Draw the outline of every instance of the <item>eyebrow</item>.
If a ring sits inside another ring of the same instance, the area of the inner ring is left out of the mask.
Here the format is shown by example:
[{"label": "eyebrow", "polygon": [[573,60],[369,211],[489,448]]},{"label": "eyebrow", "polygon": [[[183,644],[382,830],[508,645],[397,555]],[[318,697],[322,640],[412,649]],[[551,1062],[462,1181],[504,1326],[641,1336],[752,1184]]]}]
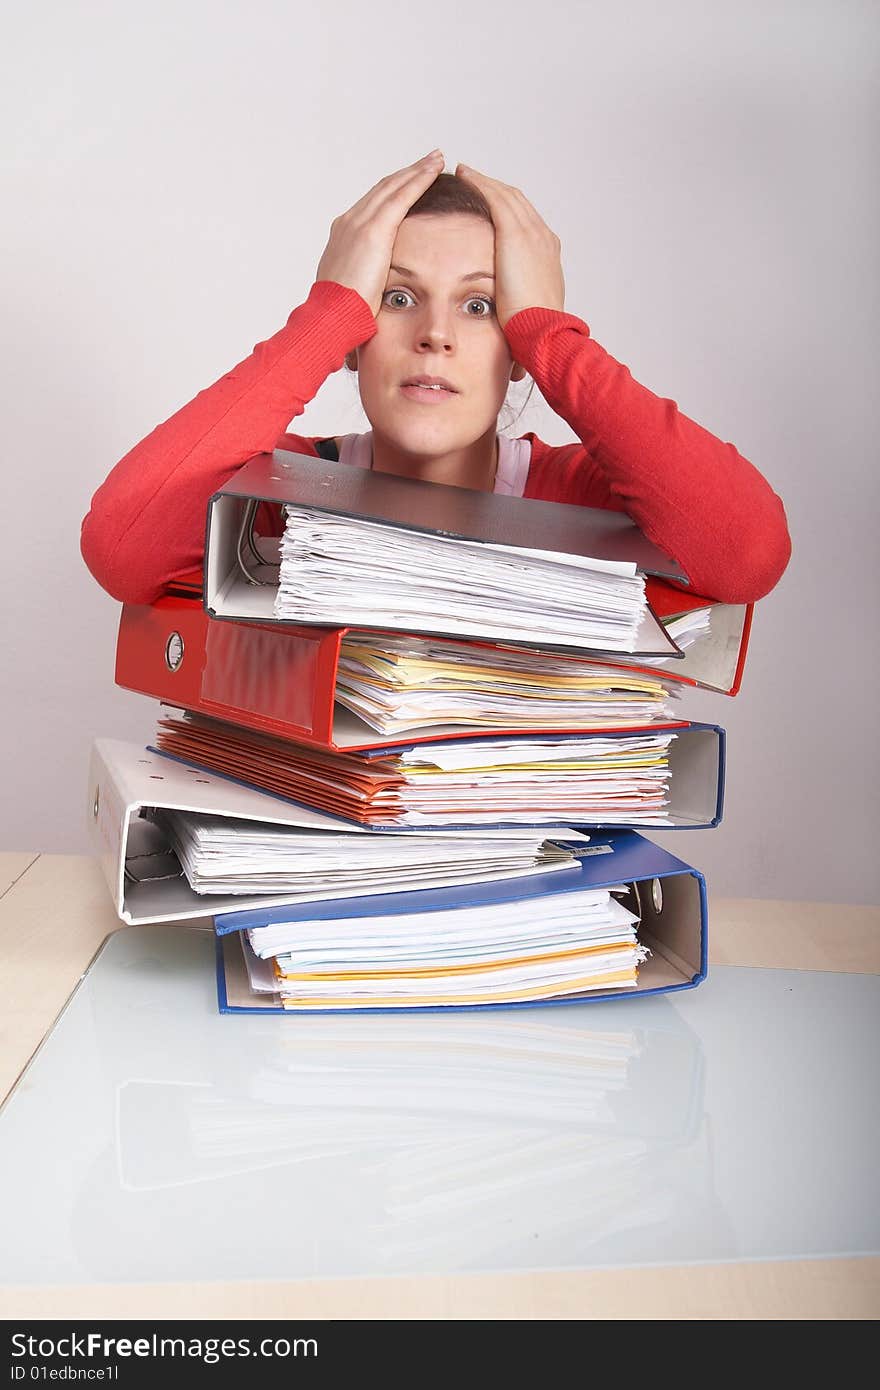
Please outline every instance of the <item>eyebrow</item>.
[{"label": "eyebrow", "polygon": [[[480,279],[485,279],[494,280],[495,278],[493,274],[486,272],[473,272],[461,277],[461,282],[463,283]],[[403,266],[391,264],[390,270],[414,280],[420,279],[417,273]]]}]

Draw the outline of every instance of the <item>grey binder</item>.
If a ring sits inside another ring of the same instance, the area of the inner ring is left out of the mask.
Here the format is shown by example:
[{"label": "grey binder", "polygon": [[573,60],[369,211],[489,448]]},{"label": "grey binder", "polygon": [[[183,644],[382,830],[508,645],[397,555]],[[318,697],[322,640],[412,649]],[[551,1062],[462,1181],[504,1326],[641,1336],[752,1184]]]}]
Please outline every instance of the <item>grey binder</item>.
[{"label": "grey binder", "polygon": [[[680,567],[649,541],[626,514],[568,504],[496,495],[364,470],[306,455],[278,451],[253,457],[209,501],[205,553],[205,607],[210,617],[276,623],[273,606],[277,585],[277,566],[261,561],[247,535],[257,503],[291,504],[435,536],[543,550],[574,556],[632,563],[646,575],[688,583]],[[649,607],[639,632],[637,650],[624,655],[586,646],[577,649],[626,660],[626,655],[675,657],[682,654]],[[440,636],[457,635],[439,627],[419,629]],[[572,647],[548,646],[548,650],[572,651]]]}]

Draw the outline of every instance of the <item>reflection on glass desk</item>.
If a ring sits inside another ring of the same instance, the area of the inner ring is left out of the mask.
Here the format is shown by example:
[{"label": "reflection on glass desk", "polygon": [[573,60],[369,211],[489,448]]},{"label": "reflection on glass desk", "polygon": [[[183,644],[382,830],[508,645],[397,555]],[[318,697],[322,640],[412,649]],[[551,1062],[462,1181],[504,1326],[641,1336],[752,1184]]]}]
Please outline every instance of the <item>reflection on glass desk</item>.
[{"label": "reflection on glass desk", "polygon": [[221,1016],[216,1009],[213,936],[204,929],[149,925],[110,937],[0,1116],[0,1282],[9,1283],[274,1279],[529,1270],[876,1253],[880,1245],[874,1164],[880,1136],[872,1072],[877,1049],[880,977],[716,967],[698,991],[551,1010],[416,1016]]}]

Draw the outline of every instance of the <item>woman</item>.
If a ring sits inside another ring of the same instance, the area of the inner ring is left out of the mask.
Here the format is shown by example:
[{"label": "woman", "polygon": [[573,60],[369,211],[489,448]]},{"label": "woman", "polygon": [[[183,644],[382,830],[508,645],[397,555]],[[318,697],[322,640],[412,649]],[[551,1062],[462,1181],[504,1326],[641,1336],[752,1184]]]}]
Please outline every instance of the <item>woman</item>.
[{"label": "woman", "polygon": [[[116,599],[151,602],[170,581],[202,565],[207,500],[250,456],[279,447],[436,482],[624,511],[687,572],[694,592],[735,604],[759,599],[775,585],[788,563],[790,544],[783,505],[757,470],[738,453],[639,384],[591,338],[586,323],[565,311],[559,241],[520,192],[459,164],[455,176],[443,174],[443,154],[438,151],[387,177],[334,223],[309,296],[278,333],[154,431],[121,460],[95,495],[81,535],[83,555],[96,578]],[[373,430],[364,435],[325,441],[284,432],[342,362],[357,372],[362,403]],[[497,435],[497,419],[509,381],[521,379],[530,371],[551,407],[569,424],[581,442],[553,448],[530,434],[513,441]]]}]

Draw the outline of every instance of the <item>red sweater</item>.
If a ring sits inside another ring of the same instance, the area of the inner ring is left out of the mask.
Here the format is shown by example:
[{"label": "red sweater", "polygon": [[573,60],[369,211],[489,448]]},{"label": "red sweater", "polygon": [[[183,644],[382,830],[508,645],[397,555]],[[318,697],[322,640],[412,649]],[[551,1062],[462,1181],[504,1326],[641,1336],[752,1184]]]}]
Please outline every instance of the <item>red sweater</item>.
[{"label": "red sweater", "polygon": [[[737,452],[681,413],[673,401],[656,397],[596,343],[582,319],[560,311],[532,307],[516,314],[504,329],[513,357],[533,375],[547,402],[572,428],[581,442],[553,447],[528,433],[533,452],[524,496],[625,511],[653,542],[682,566],[695,592],[733,604],[757,600],[775,586],[789,561],[790,541],[782,502],[756,468]],[[119,462],[95,494],[82,528],[82,555],[95,578],[114,598],[133,603],[151,602],[169,582],[202,566],[207,500],[249,457],[279,447],[316,455],[314,439],[285,433],[290,420],[301,413],[331,372],[341,368],[346,353],[369,339],[377,329],[371,310],[358,293],[331,281],[317,282],[280,331],[254,348],[254,353],[150,433]]]}]

